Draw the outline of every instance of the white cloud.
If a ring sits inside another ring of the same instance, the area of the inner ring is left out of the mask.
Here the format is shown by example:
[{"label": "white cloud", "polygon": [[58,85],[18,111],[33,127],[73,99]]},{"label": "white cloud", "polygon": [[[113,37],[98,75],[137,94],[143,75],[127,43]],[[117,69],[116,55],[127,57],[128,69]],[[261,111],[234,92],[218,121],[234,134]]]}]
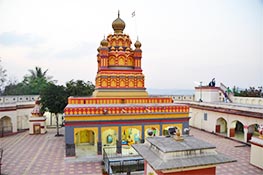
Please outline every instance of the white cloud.
[{"label": "white cloud", "polygon": [[[125,33],[129,34],[134,43],[138,35],[142,44],[143,56],[143,69],[146,76],[146,86],[150,88],[193,88],[193,81],[199,81],[208,82],[215,77],[218,83],[223,82],[230,87],[235,85],[240,87],[257,86],[262,85],[263,73],[263,55],[262,51],[263,45],[263,20],[262,15],[263,5],[260,1],[232,0],[201,0],[197,1],[192,0],[142,1],[137,0],[124,2],[119,0],[115,1],[98,0],[100,1],[72,0],[32,0],[14,1],[2,0],[0,4],[0,55],[3,59],[3,65],[9,74],[15,75],[19,79],[30,69],[39,66],[49,70],[50,75],[62,83],[71,79],[84,79],[94,82],[97,68],[96,61],[97,48],[104,36],[113,33],[111,26],[112,21],[117,17],[117,10],[120,9],[121,17],[126,23]],[[14,34],[9,39],[5,40],[6,34]],[[131,14],[136,9],[136,15],[133,19]]]}]

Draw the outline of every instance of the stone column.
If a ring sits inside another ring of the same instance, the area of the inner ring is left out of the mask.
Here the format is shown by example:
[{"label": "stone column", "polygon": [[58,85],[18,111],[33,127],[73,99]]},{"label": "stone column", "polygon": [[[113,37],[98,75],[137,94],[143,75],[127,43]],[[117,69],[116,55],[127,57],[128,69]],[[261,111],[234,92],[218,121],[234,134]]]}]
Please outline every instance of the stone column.
[{"label": "stone column", "polygon": [[17,133],[17,116],[15,117],[11,117],[12,127],[12,131],[13,133]]},{"label": "stone column", "polygon": [[117,146],[116,144],[117,148],[116,150],[118,154],[122,154],[122,137],[121,126],[119,126],[118,129],[118,135]]},{"label": "stone column", "polygon": [[244,142],[247,142],[248,128],[248,126],[246,125],[243,126],[244,134]]},{"label": "stone column", "polygon": [[74,137],[74,128],[70,126],[66,126],[65,129],[65,136],[66,152],[66,157],[72,157],[76,156],[75,150]]},{"label": "stone column", "polygon": [[227,137],[230,137],[231,127],[231,123],[228,122],[227,125]]},{"label": "stone column", "polygon": [[102,155],[102,143],[101,132],[101,128],[99,125],[98,130],[98,136],[97,149],[97,153],[98,155]]}]

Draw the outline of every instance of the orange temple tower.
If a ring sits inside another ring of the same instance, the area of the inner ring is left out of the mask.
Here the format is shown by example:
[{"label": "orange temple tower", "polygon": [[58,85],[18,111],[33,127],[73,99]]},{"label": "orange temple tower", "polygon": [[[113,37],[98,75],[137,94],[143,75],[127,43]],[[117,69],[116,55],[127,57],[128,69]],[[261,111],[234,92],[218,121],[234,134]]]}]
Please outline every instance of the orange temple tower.
[{"label": "orange temple tower", "polygon": [[118,18],[112,22],[112,26],[114,30],[114,35],[108,35],[107,39],[103,39],[100,44],[102,45],[98,49],[97,62],[98,60],[98,72],[96,78],[96,89],[93,95],[95,97],[147,97],[148,95],[145,89],[144,84],[144,76],[142,72],[141,66],[142,50],[140,49],[141,43],[137,40],[134,45],[135,47],[134,51],[131,47],[132,42],[129,36],[123,33],[125,27],[125,23],[120,17],[118,12]]},{"label": "orange temple tower", "polygon": [[129,35],[122,33],[125,27],[125,23],[121,18],[118,12],[118,18],[111,23],[115,34],[110,34],[101,41],[97,56],[98,68],[96,79],[96,87],[92,97],[68,97],[68,104],[64,110],[65,118],[65,132],[66,156],[77,156],[78,148],[90,146],[89,150],[95,150],[97,154],[101,154],[104,147],[110,146],[116,147],[117,152],[121,154],[123,146],[144,142],[145,138],[150,136],[167,135],[169,128],[178,128],[182,134],[189,125],[189,107],[185,105],[173,103],[172,97],[150,97],[148,94],[144,85],[144,76],[142,72],[141,62],[142,56],[141,43],[137,40],[134,45],[134,50],[132,47],[132,42]]}]

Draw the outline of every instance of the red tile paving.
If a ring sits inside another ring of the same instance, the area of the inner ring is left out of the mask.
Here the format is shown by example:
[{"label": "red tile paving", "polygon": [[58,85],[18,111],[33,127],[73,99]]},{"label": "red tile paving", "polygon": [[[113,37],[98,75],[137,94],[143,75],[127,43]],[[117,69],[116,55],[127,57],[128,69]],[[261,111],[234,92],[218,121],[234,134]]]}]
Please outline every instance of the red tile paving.
[{"label": "red tile paving", "polygon": [[[68,175],[72,174],[77,175],[101,175],[101,162],[75,162],[65,161],[64,152],[65,150],[64,137],[54,137],[55,133],[56,133],[55,129],[49,129],[47,134],[43,135],[29,135],[28,132],[19,133],[19,134],[7,137],[0,138],[0,147],[3,147],[4,150],[2,164],[2,174],[7,175],[62,175],[66,174]],[[63,132],[63,129],[60,130]]]},{"label": "red tile paving", "polygon": [[[55,129],[48,129],[48,133],[44,135],[30,135],[26,132],[21,133],[8,137],[0,138],[0,147],[4,147],[4,153],[2,163],[2,173],[6,175],[31,175],[35,174],[40,175],[62,175],[66,174],[68,175],[72,174],[77,175],[101,175],[101,162],[87,162],[69,161],[65,161],[64,152],[64,137],[54,137],[55,133]],[[191,134],[203,140],[214,144],[219,152],[226,154],[237,160],[237,162],[229,163],[217,166],[217,175],[263,175],[263,170],[255,167],[249,164],[250,154],[250,146],[245,146],[241,143],[227,139],[192,128],[191,130]],[[61,129],[61,133],[65,130]]]},{"label": "red tile paving", "polygon": [[209,133],[192,128],[191,129],[190,133],[196,137],[212,144],[216,146],[216,150],[237,160],[237,162],[222,164],[217,166],[216,170],[216,174],[219,175],[263,175],[263,170],[258,168],[254,166],[249,163],[250,159],[250,146],[248,146],[242,143],[235,141],[222,137]]}]

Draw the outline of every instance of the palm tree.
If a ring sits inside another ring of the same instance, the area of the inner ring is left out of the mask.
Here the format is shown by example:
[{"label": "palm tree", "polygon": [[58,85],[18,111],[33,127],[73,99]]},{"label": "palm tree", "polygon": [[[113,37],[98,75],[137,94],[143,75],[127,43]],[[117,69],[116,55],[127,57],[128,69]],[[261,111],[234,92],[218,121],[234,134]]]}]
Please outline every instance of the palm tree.
[{"label": "palm tree", "polygon": [[30,75],[28,75],[24,76],[24,81],[22,81],[26,84],[30,84],[30,83],[35,81],[38,80],[42,80],[46,82],[54,82],[50,79],[54,78],[51,76],[47,76],[47,73],[48,69],[43,72],[42,70],[43,69],[39,67],[35,67],[35,70],[29,69],[31,70],[27,70],[30,72]]},{"label": "palm tree", "polygon": [[47,76],[47,73],[48,69],[44,71],[42,71],[42,68],[36,66],[34,70],[30,69],[30,71],[29,69],[30,75],[28,75],[24,76],[23,84],[27,87],[27,91],[26,93],[32,94],[36,94],[36,95],[40,94],[41,91],[46,87],[48,83],[54,83],[57,81],[52,80],[52,76]]}]

